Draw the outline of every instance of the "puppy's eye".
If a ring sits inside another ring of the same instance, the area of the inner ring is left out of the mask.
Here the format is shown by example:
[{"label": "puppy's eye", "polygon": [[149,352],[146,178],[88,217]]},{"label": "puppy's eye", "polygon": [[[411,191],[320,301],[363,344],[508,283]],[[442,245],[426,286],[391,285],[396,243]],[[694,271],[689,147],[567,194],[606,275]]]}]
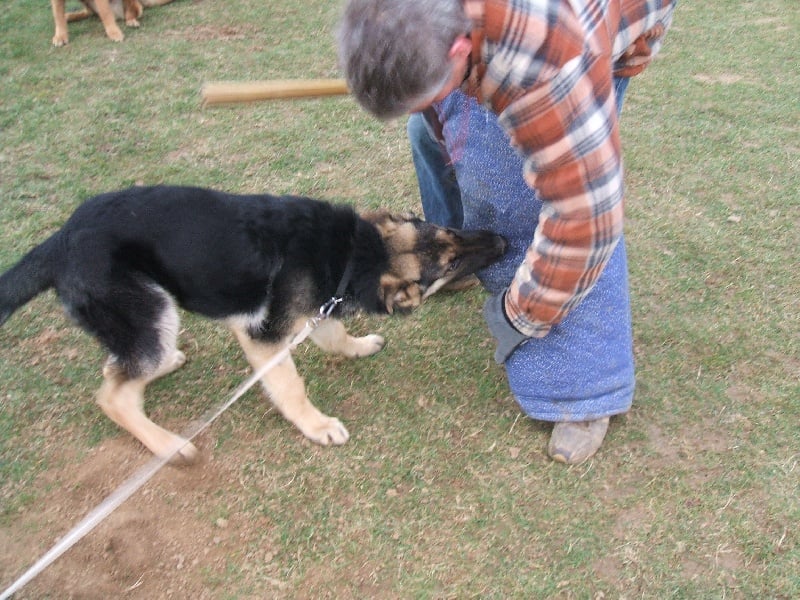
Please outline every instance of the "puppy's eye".
[{"label": "puppy's eye", "polygon": [[461,263],[461,259],[456,259],[449,263],[447,267],[446,272],[447,273],[453,272],[455,270],[459,267]]}]

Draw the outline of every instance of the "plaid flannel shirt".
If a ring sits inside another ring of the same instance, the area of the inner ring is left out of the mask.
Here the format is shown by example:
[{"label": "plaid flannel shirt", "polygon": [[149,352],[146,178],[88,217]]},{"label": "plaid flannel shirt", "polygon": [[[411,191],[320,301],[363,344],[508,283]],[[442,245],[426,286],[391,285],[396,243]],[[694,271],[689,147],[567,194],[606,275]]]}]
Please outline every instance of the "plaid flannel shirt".
[{"label": "plaid flannel shirt", "polygon": [[623,226],[623,175],[613,82],[613,76],[631,76],[643,71],[659,48],[672,17],[675,0],[464,0],[465,11],[474,20],[472,68],[464,89],[499,115],[499,121],[524,159],[524,177],[543,202],[538,225],[525,258],[506,294],[505,312],[515,327],[530,337],[542,337],[591,291],[620,238]]}]

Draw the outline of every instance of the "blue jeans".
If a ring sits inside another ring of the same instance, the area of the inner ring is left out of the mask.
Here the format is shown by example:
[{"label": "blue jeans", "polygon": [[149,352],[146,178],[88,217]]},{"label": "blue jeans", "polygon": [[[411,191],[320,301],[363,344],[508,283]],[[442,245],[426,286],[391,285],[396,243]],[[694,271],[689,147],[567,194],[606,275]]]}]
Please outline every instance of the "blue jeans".
[{"label": "blue jeans", "polygon": [[[494,295],[508,287],[530,244],[537,224],[541,202],[522,177],[522,159],[510,145],[495,116],[459,92],[453,92],[436,107],[442,126],[443,141],[437,140],[432,128],[419,113],[409,119],[408,129],[425,217],[436,224],[469,229],[489,229],[505,236],[509,243],[509,251],[499,262],[478,273],[485,288]],[[588,296],[543,338],[532,339],[515,351],[505,363],[510,388],[524,412],[532,418],[548,421],[578,421],[598,418],[626,412],[632,404],[634,389],[634,372],[625,247],[621,240],[599,280]],[[617,106],[620,111],[629,79],[617,79],[615,83]]]},{"label": "blue jeans", "polygon": [[454,168],[447,158],[445,147],[437,138],[431,125],[421,113],[413,113],[409,119],[407,125],[407,132],[411,145],[412,158],[417,175],[423,212],[426,220],[435,224],[446,227],[461,228],[463,224],[463,211],[460,190],[457,182]]}]

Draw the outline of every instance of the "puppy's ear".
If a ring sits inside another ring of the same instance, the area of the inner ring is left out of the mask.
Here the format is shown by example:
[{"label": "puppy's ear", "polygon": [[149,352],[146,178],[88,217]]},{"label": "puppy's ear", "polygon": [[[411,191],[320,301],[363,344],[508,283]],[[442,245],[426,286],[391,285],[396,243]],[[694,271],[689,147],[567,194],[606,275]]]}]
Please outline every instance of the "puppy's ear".
[{"label": "puppy's ear", "polygon": [[381,297],[388,313],[393,315],[395,308],[408,312],[418,307],[422,304],[424,291],[417,282],[410,282],[390,274],[384,274],[380,281]]},{"label": "puppy's ear", "polygon": [[380,279],[380,296],[388,314],[393,314],[396,297],[403,284],[403,281],[391,274],[383,274]]},{"label": "puppy's ear", "polygon": [[395,294],[395,306],[402,310],[409,312],[417,308],[422,304],[423,298],[423,291],[419,284],[412,282],[404,287]]},{"label": "puppy's ear", "polygon": [[398,226],[398,223],[392,214],[384,210],[363,213],[361,217],[368,222],[375,226],[382,238],[385,240],[395,232]]}]

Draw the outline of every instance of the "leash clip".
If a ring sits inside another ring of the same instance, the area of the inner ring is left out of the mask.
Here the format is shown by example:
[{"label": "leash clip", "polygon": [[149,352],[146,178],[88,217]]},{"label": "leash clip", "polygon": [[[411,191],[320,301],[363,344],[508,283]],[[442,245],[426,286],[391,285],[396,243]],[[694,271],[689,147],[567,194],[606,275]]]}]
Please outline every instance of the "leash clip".
[{"label": "leash clip", "polygon": [[294,349],[300,342],[304,340],[307,335],[318,327],[321,323],[323,321],[330,317],[336,306],[343,301],[343,297],[332,297],[326,302],[320,306],[318,314],[308,319],[304,329],[294,338],[290,344],[291,348]]},{"label": "leash clip", "polygon": [[343,297],[332,297],[320,307],[319,312],[318,319],[323,320],[329,318],[332,313],[339,304],[343,301]]}]

